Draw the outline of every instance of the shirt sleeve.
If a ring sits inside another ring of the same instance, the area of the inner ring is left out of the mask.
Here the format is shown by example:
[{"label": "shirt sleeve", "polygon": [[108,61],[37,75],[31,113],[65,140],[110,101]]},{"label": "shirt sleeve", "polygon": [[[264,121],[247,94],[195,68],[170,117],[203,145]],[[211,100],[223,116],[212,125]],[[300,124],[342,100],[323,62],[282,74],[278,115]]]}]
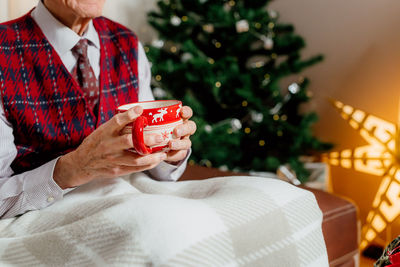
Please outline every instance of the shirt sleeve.
[{"label": "shirt sleeve", "polygon": [[[151,90],[151,69],[150,64],[146,56],[145,52],[141,43],[139,43],[138,48],[138,64],[139,86],[139,101],[146,101],[155,100]],[[165,181],[177,181],[181,176],[185,170],[187,165],[187,161],[191,153],[191,149],[187,154],[186,158],[180,162],[176,165],[172,165],[162,161],[159,165],[152,169],[146,172],[155,179]]]},{"label": "shirt sleeve", "polygon": [[42,209],[63,198],[63,195],[71,190],[63,190],[57,185],[53,179],[53,170],[58,159],[53,160],[33,170],[16,175],[14,175],[10,166],[17,154],[17,150],[15,146],[14,141],[12,126],[7,122],[2,105],[0,105],[0,194],[0,218],[10,218],[24,213],[30,210]]}]

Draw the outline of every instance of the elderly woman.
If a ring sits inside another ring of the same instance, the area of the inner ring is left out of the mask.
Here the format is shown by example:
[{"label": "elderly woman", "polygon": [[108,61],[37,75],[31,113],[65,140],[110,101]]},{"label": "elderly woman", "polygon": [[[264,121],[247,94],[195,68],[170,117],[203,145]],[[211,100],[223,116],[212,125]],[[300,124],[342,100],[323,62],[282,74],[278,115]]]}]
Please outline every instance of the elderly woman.
[{"label": "elderly woman", "polygon": [[[175,128],[176,139],[169,143],[170,152],[141,156],[127,150],[133,146],[131,134],[122,134],[122,130],[143,113],[140,106],[114,116],[116,108],[122,104],[153,99],[150,88],[150,68],[142,47],[134,33],[117,23],[101,17],[104,0],[42,0],[28,15],[0,25],[0,168],[0,265],[101,266],[240,266],[327,266],[328,262],[321,230],[322,215],[312,194],[277,180],[252,177],[234,177],[174,183],[184,171],[191,146],[190,137],[196,130],[196,125],[191,121],[192,109],[184,106],[180,112],[185,123]],[[151,134],[144,142],[150,146],[161,143],[161,136]]]}]

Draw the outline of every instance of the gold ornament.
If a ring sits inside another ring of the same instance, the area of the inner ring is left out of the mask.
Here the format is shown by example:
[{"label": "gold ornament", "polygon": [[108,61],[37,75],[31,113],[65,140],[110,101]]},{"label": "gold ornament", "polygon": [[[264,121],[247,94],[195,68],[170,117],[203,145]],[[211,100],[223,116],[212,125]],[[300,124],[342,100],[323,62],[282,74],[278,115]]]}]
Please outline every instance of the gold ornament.
[{"label": "gold ornament", "polygon": [[378,234],[382,233],[393,221],[399,217],[400,212],[400,137],[399,126],[372,115],[366,112],[344,104],[340,101],[332,100],[332,104],[340,113],[342,117],[349,123],[351,127],[358,131],[361,136],[368,144],[354,149],[346,149],[342,151],[332,152],[325,155],[326,161],[332,165],[350,169],[365,173],[383,177],[381,184],[380,184],[362,230],[360,249],[364,249],[377,238]]},{"label": "gold ornament", "polygon": [[161,75],[156,75],[156,77],[155,77],[157,81],[161,81],[162,77]]},{"label": "gold ornament", "polygon": [[215,86],[218,88],[220,88],[222,84],[221,85],[221,81],[220,83],[219,81],[215,83]]}]

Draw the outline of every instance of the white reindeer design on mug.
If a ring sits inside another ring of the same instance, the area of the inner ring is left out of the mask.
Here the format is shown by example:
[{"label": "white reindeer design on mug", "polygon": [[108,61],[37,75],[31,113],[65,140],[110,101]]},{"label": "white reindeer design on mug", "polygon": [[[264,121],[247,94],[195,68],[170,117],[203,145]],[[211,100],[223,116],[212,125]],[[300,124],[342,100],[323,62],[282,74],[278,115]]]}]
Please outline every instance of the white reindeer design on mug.
[{"label": "white reindeer design on mug", "polygon": [[180,112],[182,107],[182,105],[179,105],[179,107],[176,111],[176,117],[178,118],[180,116]]},{"label": "white reindeer design on mug", "polygon": [[160,121],[164,121],[164,118],[163,118],[166,113],[167,115],[167,108],[163,108],[165,109],[159,109],[158,111],[159,113],[153,115],[153,118],[152,123],[157,122],[157,119],[160,123]]}]

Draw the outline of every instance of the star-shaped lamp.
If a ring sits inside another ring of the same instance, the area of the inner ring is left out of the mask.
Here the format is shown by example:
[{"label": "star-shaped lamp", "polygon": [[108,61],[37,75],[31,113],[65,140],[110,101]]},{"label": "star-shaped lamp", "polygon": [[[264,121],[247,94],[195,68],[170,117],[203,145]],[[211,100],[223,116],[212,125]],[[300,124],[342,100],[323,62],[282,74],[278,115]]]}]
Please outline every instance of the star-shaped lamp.
[{"label": "star-shaped lamp", "polygon": [[358,131],[363,138],[369,145],[326,154],[326,161],[331,165],[352,169],[358,171],[383,177],[381,184],[380,184],[365,223],[362,230],[360,249],[363,250],[400,215],[400,134],[396,125],[348,105],[333,99],[331,102],[341,115],[354,129]]}]

